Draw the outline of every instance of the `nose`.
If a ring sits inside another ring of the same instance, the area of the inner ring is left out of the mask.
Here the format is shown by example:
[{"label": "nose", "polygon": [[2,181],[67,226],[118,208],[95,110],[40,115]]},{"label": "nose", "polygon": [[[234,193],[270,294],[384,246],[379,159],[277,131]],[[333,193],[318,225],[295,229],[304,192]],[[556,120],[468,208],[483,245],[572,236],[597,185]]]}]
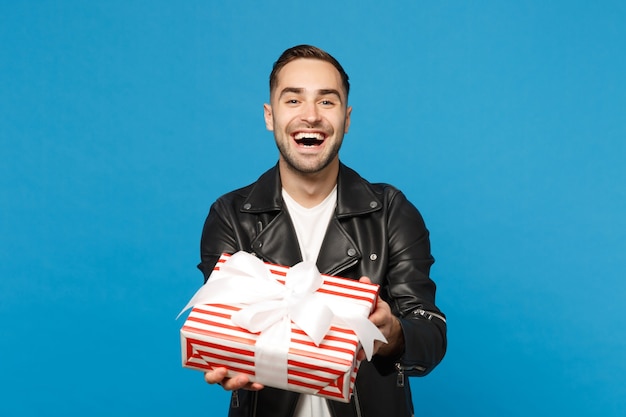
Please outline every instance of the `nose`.
[{"label": "nose", "polygon": [[302,119],[312,125],[317,123],[320,119],[320,114],[319,110],[314,102],[309,102],[311,103],[307,103],[303,106]]}]

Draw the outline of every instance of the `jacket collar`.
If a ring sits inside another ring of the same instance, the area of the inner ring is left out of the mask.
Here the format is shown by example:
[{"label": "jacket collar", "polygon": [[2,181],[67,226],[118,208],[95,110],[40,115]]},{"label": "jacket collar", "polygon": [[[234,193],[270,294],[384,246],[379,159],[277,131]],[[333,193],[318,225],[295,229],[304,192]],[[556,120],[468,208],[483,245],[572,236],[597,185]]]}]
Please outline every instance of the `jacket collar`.
[{"label": "jacket collar", "polygon": [[[382,205],[380,198],[373,191],[370,184],[361,177],[354,171],[340,162],[338,178],[338,193],[336,214],[339,218],[369,213],[381,209]],[[283,209],[283,202],[281,192],[282,188],[279,171],[277,164],[261,176],[254,185],[250,193],[241,207],[241,212],[257,213],[279,211]]]}]

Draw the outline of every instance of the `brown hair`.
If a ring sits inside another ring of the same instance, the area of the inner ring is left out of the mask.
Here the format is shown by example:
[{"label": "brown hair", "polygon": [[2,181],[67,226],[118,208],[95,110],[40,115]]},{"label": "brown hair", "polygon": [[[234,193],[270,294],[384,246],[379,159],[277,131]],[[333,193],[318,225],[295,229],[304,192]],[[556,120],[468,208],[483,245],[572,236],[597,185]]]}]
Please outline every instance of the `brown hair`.
[{"label": "brown hair", "polygon": [[300,58],[318,59],[332,64],[338,71],[341,77],[346,94],[346,98],[348,96],[350,87],[349,78],[341,65],[333,56],[321,49],[310,45],[298,45],[285,50],[274,64],[269,78],[270,94],[278,83],[278,73],[285,65],[294,60]]}]

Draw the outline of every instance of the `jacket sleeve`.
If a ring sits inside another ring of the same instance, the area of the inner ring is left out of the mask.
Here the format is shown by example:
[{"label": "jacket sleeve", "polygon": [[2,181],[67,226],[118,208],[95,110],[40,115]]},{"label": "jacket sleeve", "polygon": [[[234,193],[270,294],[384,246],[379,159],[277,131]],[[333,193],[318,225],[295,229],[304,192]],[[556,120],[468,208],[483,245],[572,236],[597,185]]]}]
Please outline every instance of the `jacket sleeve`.
[{"label": "jacket sleeve", "polygon": [[401,357],[375,357],[375,365],[379,372],[386,374],[401,369],[407,376],[422,376],[427,374],[442,360],[447,348],[447,331],[445,315],[439,310],[435,303],[436,285],[429,276],[430,268],[434,261],[430,251],[429,233],[419,212],[400,191],[388,193],[388,210],[387,225],[389,252],[387,272],[382,290],[384,299],[390,304],[393,313],[399,318],[404,337],[404,349]]},{"label": "jacket sleeve", "polygon": [[200,245],[200,253],[201,261],[198,265],[204,276],[204,281],[206,282],[219,258],[224,253],[232,254],[238,251],[239,249],[235,236],[236,234],[233,225],[233,219],[228,215],[229,211],[225,208],[228,203],[223,196],[215,202],[211,207],[203,227]]}]

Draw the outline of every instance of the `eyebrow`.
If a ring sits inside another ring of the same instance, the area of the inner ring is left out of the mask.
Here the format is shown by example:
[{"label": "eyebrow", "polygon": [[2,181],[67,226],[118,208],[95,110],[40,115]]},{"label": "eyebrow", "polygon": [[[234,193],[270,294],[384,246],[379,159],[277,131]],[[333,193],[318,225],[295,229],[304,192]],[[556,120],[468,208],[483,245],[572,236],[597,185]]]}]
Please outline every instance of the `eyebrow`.
[{"label": "eyebrow", "polygon": [[[316,91],[317,95],[322,96],[331,95],[335,95],[342,103],[342,98],[340,92],[335,89],[321,89]],[[279,98],[286,94],[292,93],[297,94],[301,94],[304,92],[304,88],[291,87],[285,87],[280,93]]]}]

